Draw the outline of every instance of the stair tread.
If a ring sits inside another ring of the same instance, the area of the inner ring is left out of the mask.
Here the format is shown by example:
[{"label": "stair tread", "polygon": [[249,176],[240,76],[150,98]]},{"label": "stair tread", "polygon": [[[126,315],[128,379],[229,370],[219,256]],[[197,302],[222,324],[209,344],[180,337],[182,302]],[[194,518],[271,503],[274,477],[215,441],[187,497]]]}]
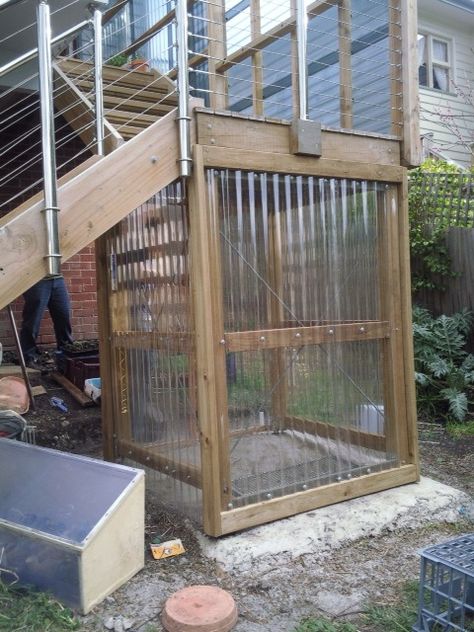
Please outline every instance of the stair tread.
[{"label": "stair tread", "polygon": [[107,109],[107,107],[104,111],[105,117],[110,121],[116,120],[125,121],[133,121],[137,125],[143,124],[148,125],[156,121],[159,117],[148,114],[133,112],[126,111],[121,109]]},{"label": "stair tread", "polygon": [[[139,72],[108,65],[102,66],[102,73],[104,84],[111,82],[115,82],[135,88],[140,87],[150,87],[150,89],[157,89],[158,87],[165,92],[169,92],[174,89],[174,85],[170,79],[153,71],[149,72]],[[92,75],[93,66],[92,63],[79,60],[63,59],[59,58],[57,62],[64,72],[70,76]]]},{"label": "stair tread", "polygon": [[132,99],[124,101],[124,100],[118,97],[112,97],[104,94],[104,104],[105,108],[113,109],[118,106],[120,106],[120,110],[125,111],[133,112],[135,113],[142,112],[149,115],[155,114],[160,115],[169,111],[175,107],[175,104],[171,104],[163,103],[153,104],[147,101]]},{"label": "stair tread", "polygon": [[[104,96],[111,95],[137,96],[139,99],[149,101],[155,102],[159,99],[164,99],[172,101],[176,101],[177,97],[176,93],[167,91],[159,87],[153,85],[139,90],[117,83],[115,84],[103,84],[103,90]],[[80,80],[74,81],[75,85],[80,88],[86,93],[93,93],[94,85],[92,81],[85,79],[78,79]]]}]

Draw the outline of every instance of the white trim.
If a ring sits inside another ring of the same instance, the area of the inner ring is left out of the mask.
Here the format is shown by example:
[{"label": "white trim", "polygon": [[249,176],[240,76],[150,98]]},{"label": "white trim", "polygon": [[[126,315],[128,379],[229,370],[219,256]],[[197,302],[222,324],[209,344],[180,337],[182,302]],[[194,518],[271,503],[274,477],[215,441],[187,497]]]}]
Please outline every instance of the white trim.
[{"label": "white trim", "polygon": [[[418,31],[418,35],[425,37],[425,55],[427,62],[426,72],[428,85],[423,85],[419,82],[419,89],[425,89],[432,90],[440,94],[446,95],[453,94],[453,86],[457,81],[457,77],[455,59],[455,42],[453,37],[433,31],[429,28],[425,28],[421,25]],[[433,66],[441,68],[446,68],[448,71],[448,83],[446,91],[442,89],[432,86]],[[433,40],[447,44],[447,54],[448,62],[437,61],[433,61],[432,55],[433,53]]]}]

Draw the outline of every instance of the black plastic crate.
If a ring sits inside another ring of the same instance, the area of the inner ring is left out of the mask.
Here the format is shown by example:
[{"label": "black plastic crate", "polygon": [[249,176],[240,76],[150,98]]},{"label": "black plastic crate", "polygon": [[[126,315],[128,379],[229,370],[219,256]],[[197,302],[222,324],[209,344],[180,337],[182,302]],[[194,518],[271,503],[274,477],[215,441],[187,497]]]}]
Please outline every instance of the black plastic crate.
[{"label": "black plastic crate", "polygon": [[413,628],[413,632],[468,632],[474,628],[474,533],[426,549],[421,552],[420,586],[418,616],[417,623]]}]

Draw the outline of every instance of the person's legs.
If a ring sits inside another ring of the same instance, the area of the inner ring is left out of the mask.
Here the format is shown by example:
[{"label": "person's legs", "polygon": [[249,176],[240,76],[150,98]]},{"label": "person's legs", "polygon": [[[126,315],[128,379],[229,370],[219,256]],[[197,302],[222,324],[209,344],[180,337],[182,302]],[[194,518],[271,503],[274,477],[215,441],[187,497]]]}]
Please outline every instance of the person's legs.
[{"label": "person's legs", "polygon": [[39,332],[41,321],[50,298],[51,286],[51,280],[45,279],[37,283],[24,293],[24,304],[22,316],[22,323],[20,331],[20,342],[23,354],[26,361],[31,360],[38,352],[36,342]]},{"label": "person's legs", "polygon": [[52,289],[48,303],[48,307],[53,323],[58,349],[65,344],[73,342],[72,333],[72,329],[70,319],[70,301],[68,291],[63,277],[52,279]]}]

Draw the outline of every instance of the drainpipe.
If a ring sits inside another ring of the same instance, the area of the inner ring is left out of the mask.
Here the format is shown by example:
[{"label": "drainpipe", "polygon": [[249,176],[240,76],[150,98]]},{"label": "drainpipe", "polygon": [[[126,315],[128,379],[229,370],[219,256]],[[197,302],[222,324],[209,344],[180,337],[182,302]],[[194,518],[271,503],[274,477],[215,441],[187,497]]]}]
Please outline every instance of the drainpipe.
[{"label": "drainpipe", "polygon": [[59,252],[59,244],[57,190],[55,150],[53,96],[53,89],[51,55],[51,39],[50,10],[46,0],[40,0],[37,9],[39,84],[43,165],[44,211],[47,234],[47,266],[48,276],[60,275],[61,267],[61,256]]},{"label": "drainpipe", "polygon": [[308,18],[306,4],[305,0],[297,0],[296,5],[296,20],[297,42],[298,79],[299,105],[299,118],[303,120],[308,120],[308,84],[307,59],[307,36]]},{"label": "drainpipe", "polygon": [[94,80],[95,102],[96,148],[97,155],[104,156],[104,113],[102,68],[103,64],[102,39],[102,13],[93,2],[89,7],[93,14],[94,42]]},{"label": "drainpipe", "polygon": [[187,177],[191,175],[192,163],[190,148],[190,126],[189,103],[188,51],[188,17],[187,0],[177,0],[176,7],[177,35],[177,58],[178,74],[177,78],[178,96],[178,116],[180,147],[180,172],[182,177]]}]

